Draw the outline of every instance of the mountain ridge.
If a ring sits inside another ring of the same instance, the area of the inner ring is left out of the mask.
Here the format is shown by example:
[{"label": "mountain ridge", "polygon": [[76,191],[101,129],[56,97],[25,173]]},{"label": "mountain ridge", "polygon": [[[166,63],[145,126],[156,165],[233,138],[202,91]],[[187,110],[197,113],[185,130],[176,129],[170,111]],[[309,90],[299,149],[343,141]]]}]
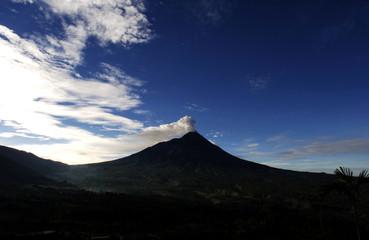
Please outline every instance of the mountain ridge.
[{"label": "mountain ridge", "polygon": [[192,200],[221,202],[226,201],[242,201],[251,197],[262,196],[269,198],[278,198],[281,193],[292,197],[294,193],[286,191],[285,186],[289,189],[306,189],[306,192],[310,192],[317,188],[321,183],[331,178],[327,174],[307,173],[278,169],[238,158],[226,152],[219,147],[213,144],[197,132],[190,132],[180,137],[165,142],[161,142],[129,156],[111,161],[91,164],[73,165],[68,165],[39,158],[32,154],[3,147],[0,147],[0,156],[12,157],[14,161],[32,170],[29,174],[37,172],[44,176],[49,177],[60,182],[66,182],[83,189],[99,192],[112,192],[139,195],[159,195]]},{"label": "mountain ridge", "polygon": [[54,180],[49,177],[55,177],[55,174],[66,170],[69,167],[65,164],[41,158],[31,153],[4,146],[0,146],[0,184],[15,184],[28,185],[32,184],[41,185],[53,185],[57,184]]},{"label": "mountain ridge", "polygon": [[35,154],[20,150],[4,146],[0,146],[0,157],[5,157],[34,171],[38,173],[43,175],[47,175],[66,170],[68,167],[68,165],[63,163],[47,159],[44,159],[37,156]]}]

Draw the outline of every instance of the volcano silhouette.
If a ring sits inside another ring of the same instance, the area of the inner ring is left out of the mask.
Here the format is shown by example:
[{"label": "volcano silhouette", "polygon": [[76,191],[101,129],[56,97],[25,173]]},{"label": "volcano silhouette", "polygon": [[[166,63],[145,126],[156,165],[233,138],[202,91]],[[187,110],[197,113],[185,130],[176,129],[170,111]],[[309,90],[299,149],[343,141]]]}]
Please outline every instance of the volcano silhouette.
[{"label": "volcano silhouette", "polygon": [[108,162],[75,166],[70,166],[70,170],[64,177],[74,184],[89,190],[120,192],[132,194],[156,194],[177,197],[195,198],[199,197],[212,198],[216,196],[232,195],[237,196],[257,190],[261,184],[272,181],[271,179],[279,179],[295,175],[292,171],[281,170],[238,158],[226,152],[206,139],[197,132],[189,132],[180,138],[160,143],[127,157]]},{"label": "volcano silhouette", "polygon": [[157,164],[170,165],[184,168],[190,166],[196,167],[201,165],[211,167],[222,167],[226,168],[239,167],[250,170],[257,171],[267,171],[272,168],[263,165],[240,159],[226,152],[219,147],[210,142],[197,132],[189,132],[181,138],[159,143],[140,152],[132,155],[128,157],[117,160],[111,163],[103,163],[101,166],[113,164],[115,165],[126,164],[134,162],[138,164],[152,165]]},{"label": "volcano silhouette", "polygon": [[180,138],[160,143],[127,157],[102,163],[79,165],[67,165],[39,158],[32,154],[5,147],[0,147],[1,182],[16,183],[38,183],[49,182],[49,178],[79,188],[100,192],[111,192],[138,195],[157,195],[194,200],[208,200],[217,202],[230,201],[239,201],[252,198],[278,198],[282,196],[293,196],[296,189],[300,192],[310,192],[318,187],[321,183],[330,178],[325,174],[299,172],[274,168],[235,157],[207,140],[197,132],[189,132]]}]

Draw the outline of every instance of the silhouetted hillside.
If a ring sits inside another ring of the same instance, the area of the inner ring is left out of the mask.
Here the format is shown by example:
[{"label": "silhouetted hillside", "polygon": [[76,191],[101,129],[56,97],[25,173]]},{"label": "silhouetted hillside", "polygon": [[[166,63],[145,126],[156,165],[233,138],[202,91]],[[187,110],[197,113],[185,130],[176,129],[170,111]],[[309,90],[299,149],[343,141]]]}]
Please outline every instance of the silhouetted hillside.
[{"label": "silhouetted hillside", "polygon": [[51,180],[33,170],[22,165],[4,156],[0,156],[0,184],[20,184],[24,185],[31,184],[47,184],[51,182]]},{"label": "silhouetted hillside", "polygon": [[193,200],[230,201],[240,201],[258,196],[263,196],[259,199],[268,198],[276,198],[282,194],[294,196],[294,190],[302,191],[306,190],[307,195],[320,184],[331,177],[325,174],[303,173],[278,169],[240,159],[224,151],[207,140],[197,132],[191,132],[186,134],[181,138],[159,143],[142,151],[127,157],[113,161],[95,164],[72,166],[63,177],[72,183],[89,190],[119,192],[133,194],[156,194],[167,196],[185,198]]},{"label": "silhouetted hillside", "polygon": [[64,172],[68,169],[68,165],[57,162],[52,161],[43,159],[38,157],[33,154],[11,148],[3,146],[0,146],[0,184],[18,184],[25,185],[32,184],[45,185],[56,184],[56,182],[48,177],[55,177],[59,173]]},{"label": "silhouetted hillside", "polygon": [[65,171],[68,169],[68,165],[58,162],[50,160],[43,159],[31,153],[3,146],[0,146],[0,157],[6,158],[15,162],[22,166],[32,170],[37,173],[43,175],[53,175],[59,172]]}]

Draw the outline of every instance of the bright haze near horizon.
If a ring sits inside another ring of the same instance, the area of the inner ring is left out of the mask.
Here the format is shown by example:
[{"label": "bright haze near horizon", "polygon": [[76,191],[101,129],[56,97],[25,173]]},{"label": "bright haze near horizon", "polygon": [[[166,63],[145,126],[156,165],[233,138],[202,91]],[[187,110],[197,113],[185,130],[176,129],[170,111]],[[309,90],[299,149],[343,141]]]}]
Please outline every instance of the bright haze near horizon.
[{"label": "bright haze near horizon", "polygon": [[42,157],[73,164],[80,164],[111,160],[132,154],[156,143],[180,136],[195,129],[205,137],[233,155],[259,163],[285,169],[332,172],[337,166],[347,166],[356,169],[368,168],[369,155],[369,1],[312,1],[162,0],[1,0],[0,8],[0,144],[28,151]]}]

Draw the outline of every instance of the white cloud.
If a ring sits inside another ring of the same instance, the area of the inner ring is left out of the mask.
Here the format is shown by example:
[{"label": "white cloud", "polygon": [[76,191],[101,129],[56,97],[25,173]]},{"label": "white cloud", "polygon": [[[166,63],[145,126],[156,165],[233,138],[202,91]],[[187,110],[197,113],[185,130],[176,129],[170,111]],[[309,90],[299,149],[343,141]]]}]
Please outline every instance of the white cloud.
[{"label": "white cloud", "polygon": [[[0,70],[2,74],[2,81],[0,81],[0,119],[4,120],[6,125],[13,128],[15,132],[12,136],[31,136],[36,135],[42,138],[58,139],[67,141],[74,146],[76,142],[81,142],[85,141],[85,145],[97,138],[94,134],[84,129],[63,123],[72,120],[80,123],[92,125],[103,125],[124,132],[136,132],[143,127],[143,123],[115,114],[113,110],[124,111],[139,106],[141,102],[138,95],[134,94],[134,87],[142,85],[140,81],[125,75],[116,69],[109,75],[105,72],[97,75],[98,78],[85,79],[73,77],[70,65],[58,64],[61,56],[60,54],[55,55],[41,45],[37,45],[33,40],[23,39],[9,29],[4,26],[0,26]],[[103,64],[103,68],[111,70],[115,68],[107,64]],[[10,133],[1,137],[11,137]],[[66,54],[66,59],[70,56]],[[106,79],[110,81],[101,81]]]},{"label": "white cloud", "polygon": [[190,132],[195,131],[195,121],[192,117],[186,116],[185,116],[178,121],[170,124],[165,124],[161,125],[158,127],[148,127],[143,130],[142,134],[147,137],[147,136],[151,136],[154,138],[156,138],[162,134],[165,133],[165,135],[177,136],[187,132]]},{"label": "white cloud", "polygon": [[[145,92],[142,88],[144,82],[125,74],[121,69],[106,63],[100,63],[101,71],[94,73],[89,78],[83,77],[74,69],[83,62],[83,54],[88,38],[92,36],[97,37],[102,45],[109,42],[122,44],[125,46],[150,41],[151,34],[146,16],[142,14],[143,6],[137,0],[135,6],[130,0],[76,0],[72,1],[48,0],[18,1],[24,3],[43,3],[43,10],[61,16],[63,28],[61,34],[53,35],[28,34],[27,37],[22,37],[5,26],[0,26],[0,69],[2,76],[0,83],[0,123],[8,129],[0,135],[1,140],[16,137],[35,139],[35,144],[11,144],[14,147],[33,152],[40,156],[70,163],[78,163],[97,162],[122,156],[153,144],[194,130],[194,119],[185,117],[174,123],[145,128],[142,122],[124,117],[123,112],[142,105],[139,94]],[[109,130],[113,130],[115,135],[109,134]]]},{"label": "white cloud", "polygon": [[33,0],[12,0],[13,2],[20,3],[33,3]]},{"label": "white cloud", "polygon": [[215,132],[211,135],[213,135],[213,138],[223,137],[223,134],[219,132]]},{"label": "white cloud", "polygon": [[73,77],[71,70],[59,66],[53,55],[45,52],[42,46],[38,46],[31,40],[23,39],[4,26],[0,26],[0,33],[3,37],[0,41],[0,68],[3,78],[0,84],[0,119],[14,121],[32,133],[56,138],[60,135],[53,135],[62,124],[62,119],[73,119],[79,122],[89,124],[100,124],[117,126],[120,130],[129,132],[142,127],[141,123],[112,113],[112,109],[127,110],[136,107],[141,104],[139,97],[133,93],[133,87],[141,84],[139,80],[134,81],[131,77],[128,81],[120,82],[115,73],[108,77],[117,79],[109,82],[103,82],[98,79],[83,79]]},{"label": "white cloud", "polygon": [[223,137],[223,133],[220,133],[222,132],[212,130],[212,131],[209,132],[211,133],[206,134],[206,136],[214,138],[218,138]]},{"label": "white cloud", "polygon": [[143,115],[149,115],[154,114],[150,111],[148,110],[144,110],[136,109],[138,110],[134,110],[135,115],[136,114]]},{"label": "white cloud", "polygon": [[44,50],[56,57],[58,57],[62,60],[58,64],[64,64],[64,67],[69,66],[73,67],[81,64],[83,57],[82,51],[86,46],[86,42],[89,37],[96,37],[102,46],[110,42],[116,44],[121,44],[127,47],[133,44],[149,42],[153,36],[151,29],[149,28],[150,24],[143,12],[145,9],[142,1],[119,0],[44,0],[13,0],[13,2],[22,3],[40,4],[46,16],[50,17],[52,13],[57,16],[61,17],[64,34],[65,38],[61,39],[52,35],[48,35],[41,38],[36,38],[36,43],[44,46]]},{"label": "white cloud", "polygon": [[176,122],[168,124],[164,124],[157,127],[151,127],[143,128],[139,133],[130,135],[122,135],[112,138],[95,135],[90,132],[81,132],[80,137],[66,143],[35,145],[21,145],[17,147],[26,151],[32,152],[42,157],[69,163],[73,164],[80,163],[90,163],[116,159],[138,151],[162,141],[166,141],[170,139],[184,134],[190,131],[194,131],[195,120],[189,116],[185,116]]},{"label": "white cloud", "polygon": [[[135,1],[135,4],[130,0],[64,0],[37,0],[33,2],[43,2],[50,8],[53,13],[65,17],[72,21],[72,24],[65,26],[66,30],[74,25],[80,30],[83,29],[87,35],[97,37],[103,45],[108,42],[117,43],[121,43],[127,46],[132,44],[141,43],[149,41],[152,37],[151,31],[148,27],[150,25],[146,17],[142,12],[144,7],[141,1]],[[76,32],[81,33],[81,31]]]}]

